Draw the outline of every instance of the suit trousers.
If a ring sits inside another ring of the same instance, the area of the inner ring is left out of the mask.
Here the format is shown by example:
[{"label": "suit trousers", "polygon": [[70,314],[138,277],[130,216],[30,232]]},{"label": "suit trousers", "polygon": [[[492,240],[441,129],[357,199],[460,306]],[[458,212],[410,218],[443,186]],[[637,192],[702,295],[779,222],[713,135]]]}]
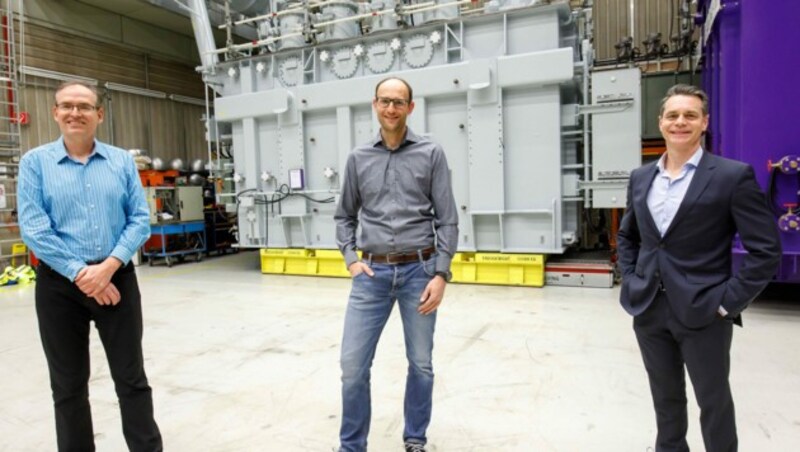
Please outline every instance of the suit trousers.
[{"label": "suit trousers", "polygon": [[701,413],[700,420],[706,452],[734,452],[738,447],[734,408],[729,382],[730,356],[733,322],[719,317],[707,326],[697,329],[687,328],[678,321],[671,309],[667,299],[668,293],[660,291],[651,306],[643,313],[633,318],[633,326],[647,372],[656,415],[657,427],[656,452],[682,452],[690,450],[685,438],[688,426],[684,365],[688,372]]},{"label": "suit trousers", "polygon": [[120,292],[121,302],[115,306],[101,306],[92,298],[87,297],[75,284],[42,262],[38,267],[35,297],[40,336],[48,365],[54,404],[58,451],[95,451],[88,387],[90,372],[89,337],[90,321],[94,321],[106,354],[119,403],[125,440],[130,451],[153,452],[162,450],[162,439],[153,415],[152,393],[144,370],[142,347],[143,326],[140,294],[133,265],[129,264],[116,272],[111,281]]}]

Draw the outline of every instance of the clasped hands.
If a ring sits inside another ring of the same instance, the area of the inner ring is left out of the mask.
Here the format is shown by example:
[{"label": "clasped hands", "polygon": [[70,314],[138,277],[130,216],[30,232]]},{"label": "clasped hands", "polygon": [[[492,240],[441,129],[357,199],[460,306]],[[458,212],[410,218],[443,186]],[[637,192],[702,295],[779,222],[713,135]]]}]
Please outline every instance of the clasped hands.
[{"label": "clasped hands", "polygon": [[88,265],[80,270],[74,282],[83,293],[90,297],[95,299],[98,304],[103,305],[117,305],[121,300],[121,296],[119,291],[111,281],[112,276],[121,267],[122,263],[115,258],[110,257],[98,264]]}]

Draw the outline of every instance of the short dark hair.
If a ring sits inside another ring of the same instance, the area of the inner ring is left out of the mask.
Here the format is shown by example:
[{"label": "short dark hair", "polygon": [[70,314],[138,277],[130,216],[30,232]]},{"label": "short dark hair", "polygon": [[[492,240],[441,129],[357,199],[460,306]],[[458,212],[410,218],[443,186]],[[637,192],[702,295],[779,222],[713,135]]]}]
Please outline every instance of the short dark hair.
[{"label": "short dark hair", "polygon": [[96,99],[96,103],[95,107],[101,107],[103,100],[103,96],[99,91],[96,86],[84,81],[78,80],[68,80],[61,83],[56,89],[54,95],[54,99],[58,93],[67,88],[71,86],[81,86],[91,91],[95,95]]},{"label": "short dark hair", "polygon": [[375,98],[377,98],[377,94],[379,89],[382,84],[386,82],[391,80],[395,80],[399,81],[404,84],[407,89],[408,93],[408,97],[407,101],[410,102],[413,100],[413,91],[409,83],[403,79],[398,77],[387,77],[378,82],[375,88]]},{"label": "short dark hair", "polygon": [[695,86],[686,84],[676,84],[669,89],[663,99],[661,100],[659,116],[663,115],[666,103],[671,97],[679,95],[692,96],[702,100],[702,111],[704,116],[708,115],[708,96],[703,90]]}]

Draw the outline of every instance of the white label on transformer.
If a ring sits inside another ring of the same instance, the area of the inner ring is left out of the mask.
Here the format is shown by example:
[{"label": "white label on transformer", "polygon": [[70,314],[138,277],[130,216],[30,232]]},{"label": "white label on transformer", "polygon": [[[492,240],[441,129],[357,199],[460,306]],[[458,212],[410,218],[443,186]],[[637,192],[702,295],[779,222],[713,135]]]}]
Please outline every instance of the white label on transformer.
[{"label": "white label on transformer", "polygon": [[0,184],[0,209],[3,209],[7,207],[6,195],[5,186],[2,184]]}]

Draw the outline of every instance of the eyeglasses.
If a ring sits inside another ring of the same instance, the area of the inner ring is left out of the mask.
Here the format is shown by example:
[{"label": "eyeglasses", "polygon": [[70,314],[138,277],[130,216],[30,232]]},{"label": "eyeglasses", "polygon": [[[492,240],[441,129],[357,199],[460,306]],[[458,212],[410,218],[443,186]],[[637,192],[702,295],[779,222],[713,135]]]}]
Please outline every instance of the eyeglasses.
[{"label": "eyeglasses", "polygon": [[378,105],[382,108],[387,108],[391,105],[393,105],[397,108],[404,108],[409,105],[409,101],[402,99],[397,99],[381,97],[376,98]]},{"label": "eyeglasses", "polygon": [[76,109],[77,109],[79,113],[86,114],[90,113],[98,109],[99,107],[88,104],[77,104],[77,105],[66,103],[56,104],[56,106],[59,112],[65,113],[69,113]]}]

